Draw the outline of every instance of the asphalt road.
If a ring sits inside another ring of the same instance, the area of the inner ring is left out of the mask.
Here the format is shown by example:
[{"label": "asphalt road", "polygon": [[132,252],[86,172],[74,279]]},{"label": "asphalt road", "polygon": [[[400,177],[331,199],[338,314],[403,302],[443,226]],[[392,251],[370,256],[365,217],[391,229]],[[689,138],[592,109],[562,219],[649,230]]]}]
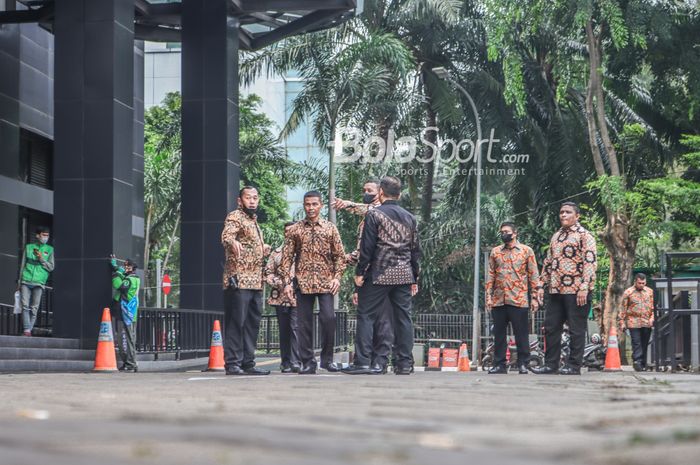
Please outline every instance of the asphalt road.
[{"label": "asphalt road", "polygon": [[0,375],[0,465],[165,464],[325,465],[340,464],[556,464],[697,464],[700,453],[700,376],[689,374],[590,373],[579,377],[520,375],[487,375],[483,373],[419,373],[409,376],[351,376],[333,373],[310,376],[272,374],[264,377],[235,377],[197,372],[183,373],[92,374],[38,374]]}]

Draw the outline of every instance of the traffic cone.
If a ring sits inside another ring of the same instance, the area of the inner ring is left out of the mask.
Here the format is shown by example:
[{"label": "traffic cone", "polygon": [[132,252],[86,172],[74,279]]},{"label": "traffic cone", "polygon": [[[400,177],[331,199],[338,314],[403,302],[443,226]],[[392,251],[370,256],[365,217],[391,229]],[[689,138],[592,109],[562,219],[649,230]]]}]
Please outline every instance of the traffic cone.
[{"label": "traffic cone", "polygon": [[611,371],[622,371],[621,362],[618,344],[617,333],[616,327],[613,325],[610,330],[610,333],[608,339],[608,346],[606,354],[605,366],[604,371],[608,372]]},{"label": "traffic cone", "polygon": [[99,333],[94,367],[92,371],[101,372],[110,372],[117,371],[116,359],[111,317],[109,308],[104,308]]},{"label": "traffic cone", "polygon": [[460,345],[458,364],[458,371],[463,372],[470,372],[470,361],[468,355],[466,342]]},{"label": "traffic cone", "polygon": [[207,371],[224,371],[225,369],[224,357],[222,340],[221,329],[219,320],[214,320],[210,349],[209,360]]}]

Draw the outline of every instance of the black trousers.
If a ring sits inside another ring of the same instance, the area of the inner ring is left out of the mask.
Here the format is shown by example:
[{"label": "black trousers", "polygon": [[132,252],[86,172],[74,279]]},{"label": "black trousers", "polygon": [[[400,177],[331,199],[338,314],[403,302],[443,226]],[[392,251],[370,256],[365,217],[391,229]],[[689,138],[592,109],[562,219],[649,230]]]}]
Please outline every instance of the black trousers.
[{"label": "black trousers", "polygon": [[377,315],[374,326],[372,345],[372,351],[371,364],[376,365],[387,366],[394,343],[393,318],[393,309],[390,301],[387,297]]},{"label": "black trousers", "polygon": [[255,367],[255,353],[263,305],[261,290],[255,290],[227,288],[224,292],[225,305],[224,340],[224,353],[226,369],[235,366],[245,369]]},{"label": "black trousers", "polygon": [[359,301],[358,309],[354,365],[367,366],[371,363],[373,334],[375,322],[384,305],[385,299],[389,299],[391,306],[391,314],[393,318],[397,366],[399,368],[408,368],[411,364],[411,353],[413,345],[413,326],[411,318],[411,297],[410,284],[400,285],[375,285],[368,281],[359,289],[358,296]]},{"label": "black trousers", "polygon": [[652,330],[652,327],[643,327],[641,328],[629,328],[632,345],[632,353],[633,361],[639,364],[643,367],[647,367],[647,350]]},{"label": "black trousers", "polygon": [[528,363],[530,356],[529,343],[528,312],[528,308],[517,307],[510,305],[496,306],[491,311],[494,327],[494,366],[506,366],[507,338],[507,328],[510,321],[517,346],[517,359],[519,365]]},{"label": "black trousers", "polygon": [[289,367],[293,365],[300,365],[297,334],[297,312],[296,307],[275,306],[279,329],[280,351],[281,361],[282,367]]},{"label": "black trousers", "polygon": [[570,351],[567,364],[573,368],[581,368],[585,343],[586,324],[591,296],[589,291],[586,304],[577,307],[576,294],[550,294],[544,322],[546,351],[545,352],[545,364],[550,367],[558,369],[560,365],[561,347],[561,336],[564,323],[568,322],[570,338]]},{"label": "black trousers", "polygon": [[299,354],[303,366],[316,365],[314,354],[313,325],[313,309],[314,301],[318,298],[319,310],[319,317],[321,340],[321,366],[324,367],[333,362],[333,354],[334,350],[336,318],[333,306],[333,295],[329,293],[317,294],[303,294],[297,291],[297,311]]}]

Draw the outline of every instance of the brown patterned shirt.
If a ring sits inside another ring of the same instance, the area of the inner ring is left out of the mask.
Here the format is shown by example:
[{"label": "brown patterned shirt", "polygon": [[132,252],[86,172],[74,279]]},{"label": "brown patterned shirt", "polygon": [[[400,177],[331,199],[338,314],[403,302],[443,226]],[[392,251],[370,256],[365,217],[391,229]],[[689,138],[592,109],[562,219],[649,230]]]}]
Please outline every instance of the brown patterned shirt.
[{"label": "brown patterned shirt", "polygon": [[313,294],[330,293],[330,282],[334,279],[340,280],[346,265],[344,248],[338,231],[335,225],[327,220],[321,219],[314,223],[305,218],[291,227],[286,237],[283,248],[279,274],[286,284],[291,283],[291,266],[295,266],[296,277],[302,294]]},{"label": "brown patterned shirt", "polygon": [[[283,247],[279,247],[271,253],[264,270],[265,282],[272,287],[267,303],[274,306],[297,307],[296,296],[291,299],[286,297],[283,291],[285,285],[279,273],[282,256]],[[290,273],[290,278],[294,280],[294,264]]]},{"label": "brown patterned shirt", "polygon": [[528,284],[531,291],[540,287],[539,274],[533,250],[529,247],[516,241],[512,247],[505,245],[494,247],[489,256],[489,270],[485,288],[486,295],[491,297],[492,307],[507,305],[518,307],[528,307],[529,303]]},{"label": "brown patterned shirt", "polygon": [[594,287],[597,264],[596,253],[596,241],[592,234],[583,228],[580,224],[576,224],[568,228],[560,228],[552,237],[543,268],[541,279],[543,286],[548,286],[550,294],[575,294],[580,291],[591,291]]},{"label": "brown patterned shirt", "polygon": [[[256,217],[250,217],[240,208],[229,213],[225,221],[224,228],[222,232],[221,241],[225,251],[225,268],[223,278],[224,289],[228,287],[230,278],[235,276],[241,289],[261,290],[263,285],[263,267],[264,245],[262,233],[257,223]],[[232,247],[234,239],[242,244],[242,250],[239,256],[235,256]]]},{"label": "brown patterned shirt", "polygon": [[645,286],[640,292],[634,285],[625,291],[622,298],[622,308],[619,313],[619,320],[628,328],[633,328],[652,327],[654,320],[654,309],[653,290]]}]

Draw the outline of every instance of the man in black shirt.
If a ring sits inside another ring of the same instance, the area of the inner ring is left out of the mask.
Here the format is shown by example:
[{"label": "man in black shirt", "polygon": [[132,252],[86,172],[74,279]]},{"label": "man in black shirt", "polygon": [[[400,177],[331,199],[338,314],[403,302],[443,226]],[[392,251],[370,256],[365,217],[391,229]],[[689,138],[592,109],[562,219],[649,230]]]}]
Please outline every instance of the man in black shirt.
[{"label": "man in black shirt", "polygon": [[354,364],[343,372],[350,374],[371,374],[370,363],[372,351],[372,340],[374,323],[385,300],[388,296],[394,315],[394,327],[397,363],[393,370],[397,374],[411,374],[411,354],[413,343],[413,327],[411,317],[411,299],[417,292],[417,280],[419,273],[418,261],[420,257],[416,218],[398,205],[401,189],[401,182],[397,178],[387,176],[381,180],[379,194],[381,205],[369,211],[365,218],[365,224],[360,242],[360,254],[355,275],[355,282],[358,288],[358,305],[356,343]]}]

